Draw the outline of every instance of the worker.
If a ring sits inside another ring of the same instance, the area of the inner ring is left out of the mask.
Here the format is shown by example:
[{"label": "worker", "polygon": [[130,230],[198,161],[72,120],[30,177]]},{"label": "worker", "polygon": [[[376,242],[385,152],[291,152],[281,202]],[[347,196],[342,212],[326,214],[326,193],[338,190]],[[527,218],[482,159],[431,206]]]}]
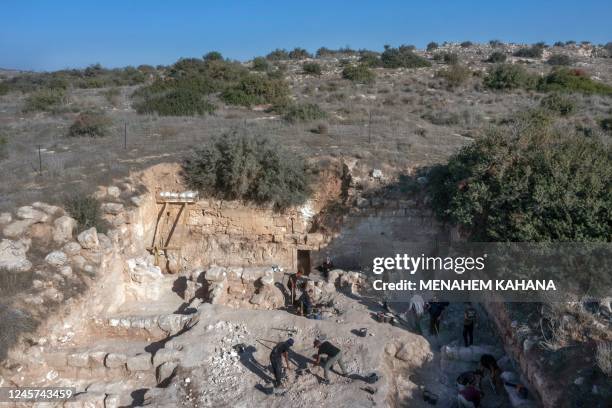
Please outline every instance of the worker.
[{"label": "worker", "polygon": [[309,289],[308,291],[303,292],[298,300],[299,306],[299,314],[302,316],[309,316],[312,314],[313,304],[313,290]]},{"label": "worker", "polygon": [[272,350],[270,354],[270,360],[274,377],[274,388],[278,388],[281,387],[282,375],[282,357],[284,357],[286,364],[287,371],[290,369],[288,354],[289,350],[294,344],[294,338],[290,338],[283,342],[279,342]]},{"label": "worker", "polygon": [[418,334],[422,333],[420,322],[422,316],[424,312],[425,304],[423,299],[420,295],[416,294],[410,299],[409,308],[405,314],[406,318],[404,319],[408,322],[410,329]]},{"label": "worker", "polygon": [[[314,342],[314,347],[318,349],[315,360],[314,365],[319,365],[323,364],[324,376],[323,384],[329,384],[329,378],[328,373],[335,363],[337,362],[342,371],[342,375],[347,376],[347,371],[342,356],[342,351],[337,347],[328,341],[321,342],[317,338]],[[321,356],[323,353],[327,356],[323,363],[321,360]]]},{"label": "worker", "polygon": [[465,348],[473,345],[473,338],[474,328],[476,324],[477,320],[477,313],[476,309],[472,306],[471,302],[466,302],[466,308],[464,312],[463,331],[463,336]]},{"label": "worker", "polygon": [[458,376],[456,381],[457,387],[459,391],[468,386],[472,385],[481,390],[481,381],[484,373],[480,370],[472,370],[463,372]]},{"label": "worker", "polygon": [[498,365],[495,357],[489,354],[483,354],[480,359],[480,368],[483,372],[488,374],[488,378],[492,389],[498,394],[502,386],[501,376],[501,370]]},{"label": "worker", "polygon": [[438,336],[440,329],[440,323],[442,318],[442,314],[444,310],[449,304],[449,302],[438,302],[435,296],[432,301],[427,303],[427,309],[430,316],[430,334],[433,336]]},{"label": "worker", "polygon": [[303,275],[303,271],[299,268],[296,273],[289,276],[288,286],[291,294],[291,305],[295,305],[296,301],[297,291],[298,290],[300,281]]},{"label": "worker", "polygon": [[325,261],[320,265],[318,269],[322,274],[325,279],[329,278],[328,277],[329,271],[330,271],[334,269],[334,265],[329,256],[327,256]]}]

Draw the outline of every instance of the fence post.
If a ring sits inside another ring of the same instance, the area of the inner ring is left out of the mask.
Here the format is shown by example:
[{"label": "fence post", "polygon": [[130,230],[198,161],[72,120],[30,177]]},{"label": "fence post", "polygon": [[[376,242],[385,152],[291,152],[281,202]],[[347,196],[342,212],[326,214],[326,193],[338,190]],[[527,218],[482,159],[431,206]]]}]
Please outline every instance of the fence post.
[{"label": "fence post", "polygon": [[38,149],[39,167],[39,174],[42,175],[42,160],[41,149],[41,145],[38,145]]},{"label": "fence post", "polygon": [[124,122],[124,149],[127,149],[127,122]]}]

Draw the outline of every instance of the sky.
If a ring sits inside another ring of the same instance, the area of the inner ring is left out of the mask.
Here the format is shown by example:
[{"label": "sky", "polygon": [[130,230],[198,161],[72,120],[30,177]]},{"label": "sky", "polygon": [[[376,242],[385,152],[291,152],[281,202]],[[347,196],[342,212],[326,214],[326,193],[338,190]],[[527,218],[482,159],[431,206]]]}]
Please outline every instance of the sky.
[{"label": "sky", "polygon": [[460,41],[484,42],[494,39],[510,42],[523,43],[588,40],[598,44],[612,41],[612,0],[552,1],[520,0],[431,0],[419,1],[311,0],[305,1],[285,0],[235,1],[231,0],[103,1],[64,1],[4,0],[0,9],[0,68],[45,71],[86,66],[97,62],[107,67],[170,64],[182,57],[200,57],[210,50],[218,50],[227,58],[243,60],[266,54],[273,49],[303,47],[313,52],[320,47],[336,48],[345,46],[381,50],[384,44],[392,45],[411,44],[421,48],[429,42]]}]

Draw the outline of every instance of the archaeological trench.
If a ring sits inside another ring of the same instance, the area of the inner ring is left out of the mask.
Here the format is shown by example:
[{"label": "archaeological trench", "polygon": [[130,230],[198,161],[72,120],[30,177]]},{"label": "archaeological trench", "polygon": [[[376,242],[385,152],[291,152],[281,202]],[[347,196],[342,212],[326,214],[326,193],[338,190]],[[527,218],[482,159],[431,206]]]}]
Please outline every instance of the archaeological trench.
[{"label": "archaeological trench", "polygon": [[[99,187],[96,193],[110,227],[104,234],[93,229],[75,234],[76,222],[56,206],[37,203],[1,215],[3,267],[34,275],[33,289],[13,301],[5,315],[22,322],[26,310],[40,323],[4,340],[1,357],[0,386],[74,386],[78,396],[68,401],[37,406],[89,407],[150,406],[169,407],[334,406],[338,407],[431,406],[422,399],[425,391],[435,394],[441,407],[452,406],[456,374],[475,365],[479,355],[459,348],[459,325],[448,318],[448,344],[441,346],[398,325],[379,323],[371,315],[381,310],[378,302],[362,293],[367,283],[362,272],[369,254],[448,238],[448,232],[433,219],[421,200],[362,193],[353,187],[358,183],[384,188],[384,176],[374,178],[370,169],[360,169],[353,163],[335,163],[321,178],[316,194],[304,206],[280,212],[236,202],[202,198],[174,199],[165,192],[184,193],[178,165],[162,164],[105,187]],[[561,406],[554,388],[533,359],[526,358],[513,335],[503,308],[487,305],[481,310],[493,340],[478,347],[500,357],[501,366],[530,385],[533,399],[524,400],[487,393],[483,406]],[[323,311],[321,320],[306,319],[285,311],[287,274],[299,268],[311,270],[330,254],[338,268],[326,280],[313,278],[307,281],[318,301],[331,306]],[[334,375],[331,386],[319,385],[321,371],[307,363],[313,354],[312,339],[324,335],[344,348],[348,369],[363,378],[374,372],[381,378],[374,384]],[[269,396],[268,347],[290,335],[296,339],[286,394]],[[360,338],[352,331],[367,327],[368,335]],[[494,334],[502,332],[505,344]],[[244,345],[240,353],[233,346]]]}]

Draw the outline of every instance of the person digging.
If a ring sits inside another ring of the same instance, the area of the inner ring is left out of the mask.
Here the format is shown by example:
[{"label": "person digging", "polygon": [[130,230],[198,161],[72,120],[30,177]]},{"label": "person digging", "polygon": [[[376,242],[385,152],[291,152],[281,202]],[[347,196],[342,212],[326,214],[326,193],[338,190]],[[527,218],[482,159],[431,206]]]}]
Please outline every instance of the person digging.
[{"label": "person digging", "polygon": [[[348,375],[342,356],[342,351],[328,341],[322,342],[319,340],[314,340],[314,347],[318,349],[317,353],[315,357],[314,365],[322,365],[324,372],[324,377],[323,384],[330,384],[328,375],[330,368],[331,370],[336,361],[340,367],[343,376],[348,376]],[[321,356],[324,353],[327,357],[321,362]]]},{"label": "person digging", "polygon": [[286,364],[287,371],[290,369],[288,354],[289,350],[294,344],[294,340],[291,338],[283,342],[278,343],[272,350],[270,354],[270,360],[274,377],[274,391],[281,387],[282,383],[282,358],[284,357]]}]

